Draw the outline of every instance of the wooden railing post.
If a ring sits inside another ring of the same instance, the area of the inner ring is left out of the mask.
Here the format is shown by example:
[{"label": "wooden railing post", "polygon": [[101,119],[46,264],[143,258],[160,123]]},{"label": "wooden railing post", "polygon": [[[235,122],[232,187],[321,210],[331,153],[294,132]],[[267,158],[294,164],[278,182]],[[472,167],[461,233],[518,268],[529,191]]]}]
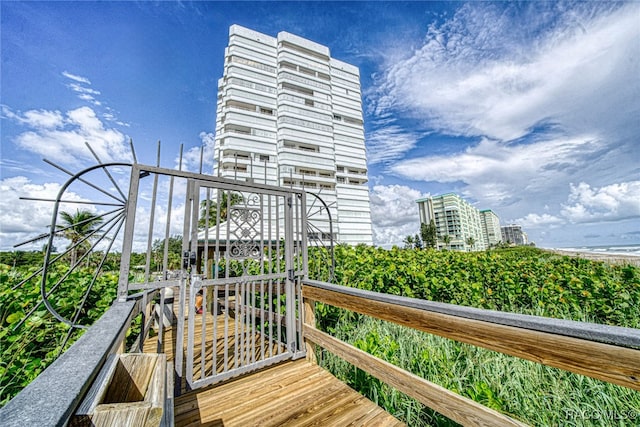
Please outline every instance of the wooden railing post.
[{"label": "wooden railing post", "polygon": [[[303,299],[304,309],[304,315],[303,330],[306,324],[315,327],[316,325],[315,308],[315,300],[305,298]],[[316,344],[305,338],[306,358],[310,363],[317,364],[316,348]]]}]

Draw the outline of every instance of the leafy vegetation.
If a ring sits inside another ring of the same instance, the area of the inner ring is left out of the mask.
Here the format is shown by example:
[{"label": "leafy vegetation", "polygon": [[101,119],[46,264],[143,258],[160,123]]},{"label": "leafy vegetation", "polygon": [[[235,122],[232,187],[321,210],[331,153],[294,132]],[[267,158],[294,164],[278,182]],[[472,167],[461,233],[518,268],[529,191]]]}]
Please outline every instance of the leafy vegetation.
[{"label": "leafy vegetation", "polygon": [[[0,329],[0,405],[3,405],[30,382],[76,339],[81,335],[82,331],[78,330],[73,332],[72,337],[63,348],[63,343],[69,331],[69,327],[53,318],[43,305],[36,305],[40,298],[40,275],[33,278],[17,289],[13,289],[21,280],[36,271],[38,267],[22,268],[13,268],[0,263],[0,319],[2,327]],[[91,280],[93,271],[88,269],[72,272],[50,298],[51,303],[62,316],[71,317],[83,295],[86,283]],[[117,274],[105,273],[99,277],[80,317],[80,323],[90,324],[101,316],[115,298],[117,290]],[[67,272],[68,266],[59,265],[49,276],[47,289]],[[25,321],[26,314],[34,308],[34,313]]]},{"label": "leafy vegetation", "polygon": [[576,320],[585,320],[605,324],[640,328],[640,315],[637,309],[640,305],[640,271],[637,267],[615,265],[558,255],[528,246],[479,252],[470,252],[394,249],[389,250],[365,246],[341,246],[336,247],[336,280],[338,284],[374,291],[466,306]]},{"label": "leafy vegetation", "polygon": [[37,251],[10,251],[6,252],[0,252],[0,264],[4,264],[8,266],[16,267],[29,266],[41,266],[43,262],[44,257],[43,252]]},{"label": "leafy vegetation", "polygon": [[[640,269],[632,266],[619,266],[552,254],[535,248],[521,247],[483,252],[462,252],[341,246],[336,249],[337,259],[336,277],[340,284],[374,291],[482,308],[638,328],[640,324]],[[316,317],[320,327],[363,350],[494,409],[534,425],[611,425],[612,421],[606,414],[631,414],[637,417],[640,406],[640,394],[633,390],[424,333],[318,303]],[[321,363],[337,376],[412,426],[440,425],[447,426],[454,423],[333,355],[324,352]],[[586,413],[593,417],[579,417]]]},{"label": "leafy vegetation", "polygon": [[[633,418],[621,419],[617,425],[610,414],[616,414],[620,417],[637,417],[637,410],[640,406],[640,392],[558,369],[450,340],[368,317],[360,317],[357,322],[343,320],[337,325],[335,335],[342,340],[428,380],[493,409],[534,426],[588,426],[635,425]],[[411,426],[453,426],[457,424],[362,371],[353,367],[335,355],[323,353],[321,363],[339,378]]]},{"label": "leafy vegetation", "polygon": [[153,271],[160,271],[163,265],[165,244],[167,248],[167,268],[170,270],[176,270],[181,268],[182,262],[182,252],[183,238],[179,235],[175,235],[165,239],[157,239],[153,242],[152,249],[152,255],[150,269]]}]

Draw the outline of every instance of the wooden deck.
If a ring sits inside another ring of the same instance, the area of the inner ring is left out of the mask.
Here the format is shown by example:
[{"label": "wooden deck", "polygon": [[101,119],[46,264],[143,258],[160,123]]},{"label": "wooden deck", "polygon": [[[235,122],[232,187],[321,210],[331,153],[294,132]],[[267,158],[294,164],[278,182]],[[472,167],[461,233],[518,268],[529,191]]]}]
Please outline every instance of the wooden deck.
[{"label": "wooden deck", "polygon": [[381,408],[340,381],[324,369],[305,360],[300,360],[280,364],[246,376],[216,386],[190,392],[175,399],[175,426],[193,426],[200,425],[229,427],[234,426],[398,426],[404,425]]},{"label": "wooden deck", "polygon": [[[279,426],[283,425],[296,426],[344,426],[348,425],[385,426],[400,426],[404,424],[322,368],[304,359],[282,363],[222,383],[188,392],[176,398],[174,402],[174,417],[176,426]],[[169,361],[174,359],[175,328],[164,328],[164,350]],[[149,337],[144,344],[144,351],[150,353],[157,352],[157,337]],[[196,316],[196,355],[200,353],[201,316]],[[224,322],[224,314],[217,316],[207,315],[207,323]],[[222,346],[217,346],[218,364],[225,358]],[[213,350],[211,345],[205,344],[207,355]],[[234,322],[234,318],[228,318],[226,322]],[[204,369],[211,370],[210,364]]]}]

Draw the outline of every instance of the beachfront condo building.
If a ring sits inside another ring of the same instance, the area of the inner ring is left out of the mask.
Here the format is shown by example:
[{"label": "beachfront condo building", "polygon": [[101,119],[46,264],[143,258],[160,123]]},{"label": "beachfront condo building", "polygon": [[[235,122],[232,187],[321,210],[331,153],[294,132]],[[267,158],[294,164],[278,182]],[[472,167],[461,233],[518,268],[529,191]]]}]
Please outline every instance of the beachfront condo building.
[{"label": "beachfront condo building", "polygon": [[[304,189],[319,195],[328,206],[333,220],[334,241],[350,244],[372,244],[372,235],[359,70],[354,66],[331,57],[329,48],[293,34],[282,32],[273,37],[234,24],[229,31],[229,44],[225,51],[224,73],[218,84],[215,147],[215,173],[219,176],[252,182]],[[314,207],[309,214],[319,220],[316,238],[327,238],[329,229],[317,202],[310,195],[306,205]]]},{"label": "beachfront condo building", "polygon": [[429,224],[433,220],[436,226],[437,242],[437,248],[463,251],[482,250],[488,248],[483,231],[483,226],[480,211],[456,194],[448,193],[442,195],[424,198],[417,200],[421,223]]},{"label": "beachfront condo building", "polygon": [[520,225],[515,224],[511,224],[506,226],[501,227],[502,242],[506,243],[519,246],[520,245],[528,245],[528,237],[526,233],[522,229]]},{"label": "beachfront condo building", "polygon": [[481,224],[482,224],[483,237],[486,247],[489,248],[496,245],[501,242],[502,239],[500,222],[497,214],[491,210],[487,209],[488,210],[481,210],[480,213]]}]

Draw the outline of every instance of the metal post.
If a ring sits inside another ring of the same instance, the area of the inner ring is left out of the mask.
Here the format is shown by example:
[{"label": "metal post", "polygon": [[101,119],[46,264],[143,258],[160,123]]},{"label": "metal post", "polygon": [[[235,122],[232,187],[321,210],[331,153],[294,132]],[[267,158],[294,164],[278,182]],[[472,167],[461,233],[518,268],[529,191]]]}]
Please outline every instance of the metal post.
[{"label": "metal post", "polygon": [[118,299],[121,303],[127,299],[128,289],[128,279],[130,264],[130,259],[134,235],[135,218],[139,185],[140,175],[141,169],[137,163],[132,165],[129,192],[126,205],[125,230],[124,228],[123,245],[118,286]]},{"label": "metal post", "polygon": [[286,331],[287,347],[290,352],[295,352],[295,323],[294,286],[295,274],[293,258],[294,241],[293,230],[293,194],[286,195],[285,208],[285,268],[287,273],[285,290],[286,300]]},{"label": "metal post", "polygon": [[[179,295],[179,309],[176,336],[175,359],[175,372],[178,380],[175,385],[176,391],[176,395],[179,395],[181,391],[181,381],[183,376],[184,368],[184,321],[186,300],[187,272],[182,264]],[[183,238],[182,253],[188,252],[189,248],[190,223],[194,184],[192,180],[188,180],[187,185],[185,203],[185,209],[183,229]]]}]

